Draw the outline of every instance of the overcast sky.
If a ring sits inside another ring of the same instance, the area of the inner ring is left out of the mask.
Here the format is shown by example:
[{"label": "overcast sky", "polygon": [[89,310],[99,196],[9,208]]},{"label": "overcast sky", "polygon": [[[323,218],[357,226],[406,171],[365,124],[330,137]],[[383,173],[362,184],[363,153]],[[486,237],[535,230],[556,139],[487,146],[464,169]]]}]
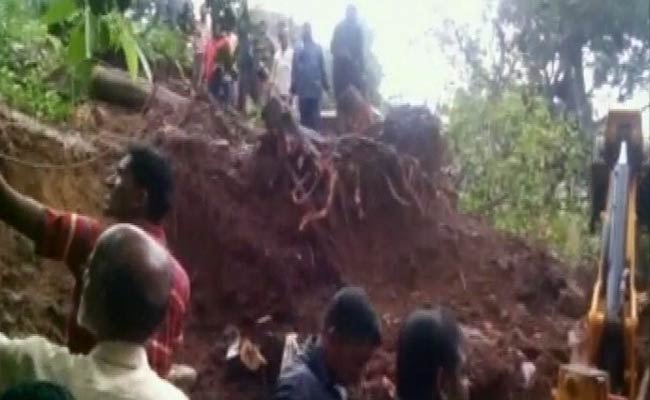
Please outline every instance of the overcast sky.
[{"label": "overcast sky", "polygon": [[[360,16],[373,32],[374,36],[373,50],[382,66],[384,74],[381,91],[385,97],[420,103],[427,102],[434,106],[449,91],[444,88],[455,80],[454,73],[446,58],[438,53],[437,41],[426,33],[433,27],[439,26],[445,18],[451,18],[457,21],[477,26],[481,23],[481,14],[483,10],[483,0],[429,0],[425,1],[411,0],[358,0],[354,2],[359,10]],[[253,0],[250,4],[283,13],[292,17],[297,22],[311,21],[317,41],[328,47],[335,26],[342,18],[349,0],[328,0],[327,7],[316,6],[314,1],[302,0]]]}]

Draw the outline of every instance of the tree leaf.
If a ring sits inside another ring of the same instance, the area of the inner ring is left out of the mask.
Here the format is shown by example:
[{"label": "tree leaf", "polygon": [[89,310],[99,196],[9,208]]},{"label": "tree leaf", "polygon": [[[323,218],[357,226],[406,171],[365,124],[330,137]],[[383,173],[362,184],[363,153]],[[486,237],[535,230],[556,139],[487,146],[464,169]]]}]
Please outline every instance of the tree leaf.
[{"label": "tree leaf", "polygon": [[94,40],[95,48],[104,49],[108,48],[111,44],[110,33],[110,29],[106,20],[102,18],[97,21],[99,21],[97,25],[96,34]]},{"label": "tree leaf", "polygon": [[43,16],[42,20],[45,24],[50,25],[62,22],[66,20],[79,10],[75,0],[52,0],[47,10]]},{"label": "tree leaf", "polygon": [[70,36],[70,40],[67,51],[66,59],[68,63],[73,67],[86,59],[86,45],[85,24],[79,23],[73,30]]},{"label": "tree leaf", "polygon": [[139,67],[139,59],[137,42],[131,33],[127,28],[126,24],[122,24],[122,28],[120,34],[120,41],[122,49],[126,62],[128,71],[130,76],[133,81],[138,77]]},{"label": "tree leaf", "polygon": [[85,54],[87,59],[92,58],[94,41],[93,43],[93,33],[95,26],[96,21],[91,12],[90,7],[85,7],[84,23],[85,29]]},{"label": "tree leaf", "polygon": [[[580,133],[564,121],[550,113],[544,99],[529,95],[525,86],[505,91],[498,96],[487,96],[473,89],[471,93],[461,92],[456,94],[453,105],[450,109],[448,135],[455,153],[455,162],[461,166],[462,179],[459,186],[461,208],[475,212],[483,212],[488,219],[498,227],[516,233],[526,233],[543,240],[549,240],[561,250],[566,248],[568,222],[572,218],[581,218],[586,207],[586,182],[582,177],[582,168],[588,157],[587,147]],[[505,196],[506,200],[493,207],[493,202]]]},{"label": "tree leaf", "polygon": [[93,60],[87,59],[75,65],[72,69],[72,94],[73,98],[79,98],[83,94],[88,92],[90,85],[92,74],[92,69],[94,65]]},{"label": "tree leaf", "polygon": [[142,64],[146,77],[149,82],[153,82],[153,77],[149,62],[141,47],[136,42],[136,46],[140,63]]},{"label": "tree leaf", "polygon": [[94,15],[101,16],[109,13],[113,5],[112,1],[108,0],[86,0],[86,4],[91,10]]}]

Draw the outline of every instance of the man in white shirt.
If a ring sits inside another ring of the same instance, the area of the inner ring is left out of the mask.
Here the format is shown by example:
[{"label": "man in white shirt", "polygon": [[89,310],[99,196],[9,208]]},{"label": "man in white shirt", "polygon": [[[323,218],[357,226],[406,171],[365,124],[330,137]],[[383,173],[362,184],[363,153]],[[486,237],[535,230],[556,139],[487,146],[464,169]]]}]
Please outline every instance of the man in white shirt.
[{"label": "man in white shirt", "polygon": [[291,104],[291,88],[292,70],[294,50],[290,45],[288,31],[285,23],[281,22],[279,25],[278,39],[281,47],[275,52],[271,74],[271,96],[278,96],[284,101]]},{"label": "man in white shirt", "polygon": [[173,261],[166,249],[139,228],[126,224],[117,224],[106,230],[98,240],[85,273],[83,292],[78,317],[79,323],[97,337],[98,343],[89,355],[72,355],[66,347],[53,344],[43,337],[34,336],[24,339],[11,339],[0,333],[0,392],[20,382],[39,380],[50,381],[68,389],[77,400],[101,399],[106,400],[187,400],[186,396],[170,383],[158,376],[149,366],[144,345],[164,318],[171,291],[171,270]]}]

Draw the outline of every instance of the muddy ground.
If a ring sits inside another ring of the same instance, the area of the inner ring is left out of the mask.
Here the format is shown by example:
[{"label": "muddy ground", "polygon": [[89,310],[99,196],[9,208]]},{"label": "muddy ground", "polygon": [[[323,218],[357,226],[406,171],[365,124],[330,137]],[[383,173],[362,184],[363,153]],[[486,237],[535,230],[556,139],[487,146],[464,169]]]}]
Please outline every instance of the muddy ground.
[{"label": "muddy ground", "polygon": [[[118,152],[101,146],[107,140],[119,147],[134,136],[155,141],[173,160],[177,182],[175,206],[166,226],[172,250],[188,269],[194,293],[180,360],[196,366],[200,375],[190,394],[193,399],[263,399],[269,384],[259,374],[228,376],[223,360],[225,350],[224,331],[229,324],[253,335],[270,332],[278,336],[287,331],[317,332],[326,299],[343,283],[364,286],[382,316],[386,343],[369,366],[363,389],[354,393],[362,399],[380,398],[373,386],[383,375],[391,377],[396,333],[402,320],[414,307],[441,304],[453,310],[465,329],[470,365],[471,399],[548,399],[558,365],[568,359],[567,332],[585,309],[585,294],[569,276],[568,268],[543,248],[494,230],[478,218],[457,212],[454,193],[442,173],[444,139],[429,131],[434,140],[425,143],[432,158],[422,161],[426,173],[418,190],[426,203],[426,212],[413,210],[416,202],[385,194],[394,190],[372,181],[334,201],[330,215],[299,229],[305,215],[326,203],[325,189],[317,183],[313,201],[297,205],[286,182],[270,180],[267,172],[278,168],[274,158],[260,150],[264,132],[230,116],[216,115],[203,103],[188,112],[173,113],[154,109],[147,115],[133,114],[104,106],[91,108],[90,119],[79,124],[88,132],[86,138],[97,145],[100,157],[75,168],[43,168],[2,160],[0,167],[12,186],[56,207],[99,215],[103,189],[100,180]],[[60,342],[72,283],[64,266],[37,259],[27,241],[0,224],[0,329],[11,334],[40,333]],[[58,164],[77,162],[90,156],[77,154],[53,140],[40,138],[3,123],[0,150],[21,160]],[[529,360],[538,370],[532,382],[525,386],[520,365]],[[395,123],[391,129],[420,130],[428,124],[427,120]],[[372,160],[358,168],[373,172],[379,164]],[[407,154],[420,146],[411,142],[399,150]],[[259,327],[254,321],[269,315],[271,321]]]}]

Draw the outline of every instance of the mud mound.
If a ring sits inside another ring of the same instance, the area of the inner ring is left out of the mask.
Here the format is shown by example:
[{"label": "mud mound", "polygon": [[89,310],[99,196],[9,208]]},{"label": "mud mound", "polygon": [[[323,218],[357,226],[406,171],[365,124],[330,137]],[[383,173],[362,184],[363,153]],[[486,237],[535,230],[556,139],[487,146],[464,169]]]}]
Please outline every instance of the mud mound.
[{"label": "mud mound", "polygon": [[[341,284],[364,285],[381,314],[386,334],[385,346],[372,361],[362,388],[353,398],[378,399],[385,395],[378,384],[384,376],[393,377],[394,340],[402,319],[416,306],[442,304],[455,310],[467,337],[473,399],[547,399],[558,363],[567,359],[565,333],[584,308],[584,297],[565,276],[565,267],[543,250],[493,230],[479,220],[458,214],[454,207],[454,194],[439,167],[445,164],[444,142],[438,133],[438,120],[423,108],[401,108],[389,115],[382,134],[375,140],[353,137],[319,139],[296,129],[264,134],[231,114],[214,110],[200,99],[178,114],[154,106],[144,118],[130,113],[114,120],[111,108],[98,118],[112,132],[152,138],[173,160],[177,185],[175,206],[166,229],[174,252],[189,270],[194,294],[181,359],[199,368],[199,379],[192,391],[192,399],[263,399],[272,384],[272,375],[229,374],[223,360],[225,352],[224,331],[233,325],[262,345],[293,329],[303,333],[317,332],[324,304]],[[0,306],[0,328],[9,333],[43,333],[60,340],[69,299],[70,280],[64,266],[37,260],[27,242],[0,224]],[[108,159],[78,168],[41,169],[14,163],[0,163],[3,173],[15,187],[53,206],[95,214],[99,213],[103,167]],[[74,161],[76,157],[58,143],[30,138],[15,130],[0,137],[1,151],[23,160],[54,163]],[[520,369],[527,360],[538,369],[533,381],[525,385]],[[257,324],[262,316],[271,322]]]},{"label": "mud mound", "polygon": [[402,152],[417,157],[421,162],[424,169],[433,172],[438,172],[445,161],[446,154],[444,142],[440,136],[431,133],[440,129],[440,122],[425,106],[415,107],[404,105],[392,109],[385,120],[382,135],[384,142],[389,143],[399,148]]},{"label": "mud mound", "polygon": [[[237,152],[214,138],[179,133],[162,135],[157,140],[174,161],[178,184],[176,206],[168,230],[176,254],[190,267],[194,294],[185,358],[197,365],[201,374],[192,394],[195,399],[212,398],[215,392],[226,398],[264,398],[268,385],[261,376],[229,380],[222,361],[225,349],[221,332],[230,324],[252,332],[258,318],[271,315],[272,323],[263,329],[279,333],[287,331],[317,332],[322,309],[329,296],[343,283],[365,286],[381,313],[387,337],[386,346],[370,368],[361,398],[370,398],[382,376],[392,376],[393,343],[402,319],[416,306],[442,304],[452,308],[465,327],[472,374],[472,398],[547,398],[558,362],[566,361],[565,333],[574,320],[567,315],[567,301],[582,312],[583,295],[566,280],[563,266],[546,252],[496,232],[479,221],[457,214],[438,168],[444,153],[435,118],[422,109],[399,109],[379,141],[348,137],[320,140],[297,131],[265,136],[252,145],[239,147]],[[526,361],[533,363],[538,371],[535,380],[525,385],[519,368]]]},{"label": "mud mound", "polygon": [[182,132],[191,136],[206,137],[212,139],[228,140],[232,145],[239,145],[247,139],[251,139],[262,133],[260,129],[255,127],[251,122],[244,121],[235,111],[218,108],[202,96],[190,98],[188,106],[179,112],[174,112],[172,108],[154,102],[146,113],[146,126],[142,131],[149,132]]}]

